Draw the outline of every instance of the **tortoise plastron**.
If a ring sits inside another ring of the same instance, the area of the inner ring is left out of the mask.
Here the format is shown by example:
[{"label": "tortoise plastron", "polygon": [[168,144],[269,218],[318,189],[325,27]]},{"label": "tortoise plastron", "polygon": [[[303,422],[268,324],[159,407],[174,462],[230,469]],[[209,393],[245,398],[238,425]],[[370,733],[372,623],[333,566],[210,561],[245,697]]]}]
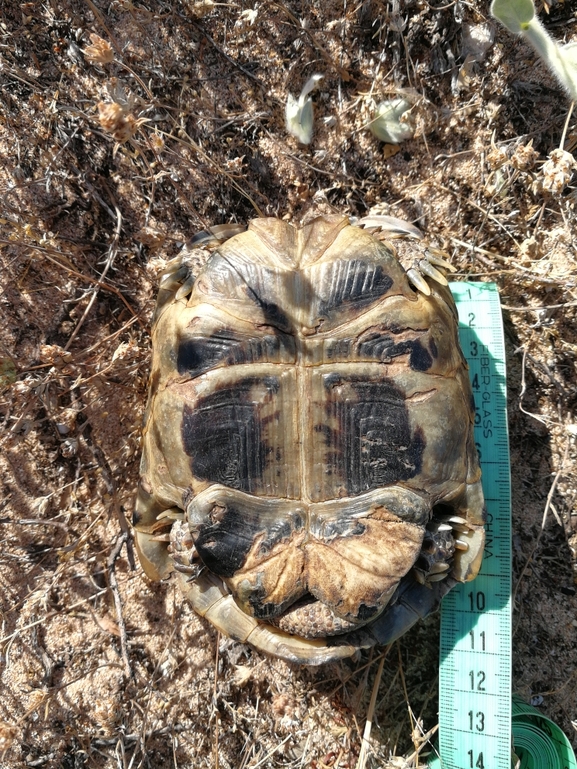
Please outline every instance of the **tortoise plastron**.
[{"label": "tortoise plastron", "polygon": [[224,634],[286,660],[316,664],[353,654],[359,648],[390,642],[437,607],[441,598],[456,582],[473,579],[480,568],[484,539],[484,508],[479,465],[473,437],[474,407],[466,364],[458,342],[456,308],[444,276],[446,265],[437,250],[425,247],[414,227],[392,219],[384,224],[385,234],[396,237],[406,272],[391,244],[340,217],[323,217],[299,229],[278,219],[257,219],[244,231],[221,243],[193,282],[182,263],[172,264],[161,286],[152,333],[153,356],[139,489],[134,520],[137,547],[144,570],[151,579],[161,579],[173,572],[194,609]]}]

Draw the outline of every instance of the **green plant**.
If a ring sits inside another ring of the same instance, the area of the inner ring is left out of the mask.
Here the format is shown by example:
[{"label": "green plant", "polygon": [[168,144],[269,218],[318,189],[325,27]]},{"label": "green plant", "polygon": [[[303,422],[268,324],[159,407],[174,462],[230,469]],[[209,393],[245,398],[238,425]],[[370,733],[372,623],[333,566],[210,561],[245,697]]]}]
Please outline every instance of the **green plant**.
[{"label": "green plant", "polygon": [[285,113],[286,127],[288,132],[293,136],[302,144],[308,144],[311,142],[313,130],[313,106],[310,94],[317,86],[324,76],[320,74],[314,74],[307,80],[297,101],[289,92],[287,99]]},{"label": "green plant", "polygon": [[412,104],[407,99],[401,98],[396,98],[379,103],[375,116],[368,127],[376,137],[382,141],[393,144],[397,144],[410,138],[414,135],[415,128],[413,119],[410,112]]},{"label": "green plant", "polygon": [[522,35],[535,49],[568,92],[572,100],[577,101],[577,44],[573,43],[561,46],[549,36],[547,32],[536,16],[533,0],[493,0],[490,13],[513,33]]}]

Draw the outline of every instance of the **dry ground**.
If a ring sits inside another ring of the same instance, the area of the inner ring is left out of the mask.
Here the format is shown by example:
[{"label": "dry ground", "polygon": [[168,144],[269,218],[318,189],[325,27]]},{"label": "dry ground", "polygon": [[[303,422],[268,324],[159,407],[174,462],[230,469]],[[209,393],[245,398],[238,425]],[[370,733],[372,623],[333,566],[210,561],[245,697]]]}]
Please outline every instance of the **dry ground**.
[{"label": "dry ground", "polygon": [[[431,240],[448,251],[461,276],[497,281],[506,310],[514,529],[514,691],[544,697],[541,707],[574,741],[577,706],[575,408],[576,390],[576,189],[567,177],[556,190],[543,189],[543,162],[560,144],[569,106],[565,97],[530,49],[488,20],[488,3],[393,0],[282,2],[268,1],[48,0],[44,3],[3,0],[0,21],[0,264],[0,585],[1,632],[0,765],[14,767],[355,767],[379,653],[319,669],[297,669],[221,639],[182,603],[172,584],[150,584],[120,538],[133,504],[139,457],[139,434],[147,383],[149,328],[156,286],[154,265],[177,254],[182,243],[209,224],[247,220],[260,213],[298,219],[313,207],[361,215],[376,204],[419,225]],[[415,765],[421,734],[436,726],[438,620],[432,617],[389,650],[377,700],[368,766]],[[414,102],[417,135],[397,148],[382,144],[365,129],[376,102],[405,88]],[[285,99],[317,71],[325,76],[315,96],[316,128],[311,146],[301,147],[285,132]],[[568,1],[541,15],[554,36],[564,41],[577,38],[576,5]],[[98,66],[82,55],[93,32],[111,44],[115,61]],[[471,30],[496,35],[484,58],[472,63]],[[576,120],[570,118],[564,145],[570,152],[577,145]],[[128,638],[124,660],[119,639],[123,621]],[[98,102],[119,104],[99,117]]]}]

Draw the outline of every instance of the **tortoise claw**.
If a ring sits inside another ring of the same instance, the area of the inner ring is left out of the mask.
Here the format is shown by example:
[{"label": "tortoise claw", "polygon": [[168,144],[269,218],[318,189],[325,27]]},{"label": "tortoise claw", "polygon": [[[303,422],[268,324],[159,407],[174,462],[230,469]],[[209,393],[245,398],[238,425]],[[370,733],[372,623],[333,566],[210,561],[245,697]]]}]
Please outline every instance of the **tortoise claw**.
[{"label": "tortoise claw", "polygon": [[442,251],[432,246],[428,246],[426,252],[426,259],[432,264],[443,268],[452,273],[456,272],[457,268],[452,265],[445,257],[448,256]]},{"label": "tortoise claw", "polygon": [[431,296],[431,289],[422,275],[418,270],[413,267],[407,270],[407,278],[413,285],[416,289],[426,296]]},{"label": "tortoise claw", "polygon": [[431,289],[424,277],[431,279],[443,286],[448,286],[448,282],[444,273],[440,270],[447,270],[454,273],[456,270],[448,261],[438,255],[442,253],[437,249],[433,249],[429,247],[425,250],[423,258],[414,260],[411,266],[407,271],[407,277],[414,287],[426,296],[430,296]]},{"label": "tortoise claw", "polygon": [[385,234],[392,238],[399,237],[412,237],[419,240],[423,240],[423,235],[419,229],[410,223],[398,218],[385,215],[369,215],[357,221],[356,224],[365,228],[379,230]]},{"label": "tortoise claw", "polygon": [[191,254],[196,249],[218,246],[235,235],[246,230],[246,226],[235,224],[225,224],[215,226],[202,231],[193,236],[178,256],[168,261],[161,273],[156,309],[153,318],[153,324],[157,322],[164,308],[173,301],[187,298],[191,293],[195,280],[191,258]]},{"label": "tortoise claw", "polygon": [[418,263],[418,267],[421,273],[433,279],[442,285],[447,286],[448,282],[443,274],[434,266],[427,259],[423,259]]},{"label": "tortoise claw", "polygon": [[[171,288],[176,284],[180,285],[188,278],[190,270],[188,266],[179,262],[175,271],[165,271],[160,281],[160,289],[167,289]],[[171,265],[172,263],[174,260],[171,260]]]},{"label": "tortoise claw", "polygon": [[[407,277],[416,289],[426,296],[431,296],[431,290],[425,278],[429,278],[444,286],[449,285],[441,269],[451,272],[457,271],[445,257],[444,252],[433,246],[427,246],[421,258],[414,260],[411,266],[407,271]],[[404,238],[408,237],[423,241],[423,235],[415,226],[403,220],[394,217],[383,215],[369,215],[355,222],[359,226],[370,229],[377,238],[381,234],[389,238]]]},{"label": "tortoise claw", "polygon": [[187,245],[192,248],[200,246],[213,245],[218,245],[238,234],[243,232],[247,229],[246,225],[236,224],[231,224],[216,225],[200,232],[194,235]]},{"label": "tortoise claw", "polygon": [[181,254],[177,257],[169,261],[162,273],[157,298],[157,302],[153,318],[153,325],[157,322],[164,309],[174,301],[179,299],[186,298],[190,293],[194,284],[194,277],[191,266],[186,261],[186,254]]},{"label": "tortoise claw", "polygon": [[175,295],[176,300],[187,297],[191,293],[194,283],[194,276],[190,274],[185,280],[177,291]]}]

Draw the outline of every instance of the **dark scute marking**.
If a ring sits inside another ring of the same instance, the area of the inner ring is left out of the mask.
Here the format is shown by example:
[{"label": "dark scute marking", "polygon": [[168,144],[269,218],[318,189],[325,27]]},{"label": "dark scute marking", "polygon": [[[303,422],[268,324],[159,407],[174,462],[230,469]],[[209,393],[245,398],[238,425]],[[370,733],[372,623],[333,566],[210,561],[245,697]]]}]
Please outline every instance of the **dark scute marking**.
[{"label": "dark scute marking", "polygon": [[253,612],[253,616],[257,619],[265,621],[274,619],[280,616],[290,607],[293,602],[292,597],[284,602],[278,603],[263,603],[264,595],[264,589],[255,589],[249,598],[249,602]]},{"label": "dark scute marking", "polygon": [[432,366],[433,358],[431,354],[423,345],[420,340],[405,340],[395,344],[393,337],[387,334],[376,332],[365,337],[357,346],[357,354],[364,359],[385,360],[409,354],[409,364],[411,369],[418,371],[425,372]]},{"label": "dark scute marking", "polygon": [[357,354],[361,357],[376,360],[382,360],[393,357],[392,353],[395,349],[395,345],[393,339],[390,335],[374,332],[364,337],[357,347]]},{"label": "dark scute marking", "polygon": [[262,308],[265,320],[269,325],[283,329],[290,329],[291,325],[288,317],[276,303],[260,300],[259,304]]},{"label": "dark scute marking", "polygon": [[[282,520],[277,524],[270,526],[259,520],[258,516],[248,514],[229,505],[219,519],[209,524],[202,524],[194,536],[195,546],[199,555],[209,570],[221,577],[232,577],[243,565],[257,537],[265,535],[258,552],[265,555],[278,543],[291,537],[293,530],[290,520]],[[256,587],[253,592],[259,592]]]},{"label": "dark scute marking", "polygon": [[432,356],[435,360],[438,356],[438,349],[434,338],[432,336],[430,339],[429,345],[429,349]]},{"label": "dark scute marking", "polygon": [[177,368],[180,375],[187,375],[195,377],[209,370],[219,363],[223,362],[229,365],[257,362],[263,360],[276,359],[282,342],[277,335],[268,335],[251,339],[240,337],[231,329],[223,329],[211,336],[201,336],[183,339],[179,345],[177,353]]},{"label": "dark scute marking", "polygon": [[199,479],[221,484],[250,493],[258,490],[271,449],[261,437],[261,421],[259,417],[259,403],[253,403],[251,392],[252,386],[264,384],[267,390],[267,398],[272,398],[279,388],[278,377],[255,378],[247,377],[212,393],[200,400],[195,409],[185,406],[183,412],[182,439],[185,452],[191,457],[191,468],[194,476]]},{"label": "dark scute marking", "polygon": [[260,379],[250,378],[249,382],[250,381],[254,383],[257,382],[262,381],[265,385],[267,389],[270,394],[275,394],[279,392],[280,387],[280,383],[278,377],[274,376],[267,376]]},{"label": "dark scute marking", "polygon": [[368,606],[365,604],[360,604],[356,619],[360,622],[365,622],[369,620],[374,616],[376,612],[379,607],[373,606]]},{"label": "dark scute marking", "polygon": [[327,390],[340,384],[344,379],[337,373],[332,373],[324,377],[323,381],[324,385]]},{"label": "dark scute marking", "polygon": [[393,284],[393,280],[384,270],[382,265],[360,259],[335,262],[331,268],[332,272],[326,276],[326,280],[330,282],[330,290],[328,294],[319,304],[319,312],[321,316],[326,316],[343,305],[358,305],[361,309],[387,293]]},{"label": "dark scute marking", "polygon": [[325,452],[324,471],[325,476],[333,476],[335,468],[339,466],[339,452],[334,448],[340,445],[339,433],[328,425],[324,424],[318,424],[313,427],[315,432],[322,434],[324,439],[324,445],[328,448]]},{"label": "dark scute marking", "polygon": [[[402,393],[391,380],[385,379],[376,382],[366,381],[353,377],[341,377],[341,384],[349,383],[356,393],[356,400],[345,395],[340,399],[333,380],[330,384],[330,393],[326,405],[329,419],[336,419],[340,430],[333,432],[330,460],[338,477],[345,478],[348,493],[352,495],[387,486],[416,476],[421,470],[423,453],[426,443],[420,426],[411,434],[408,413]],[[333,376],[326,376],[325,385]]]},{"label": "dark scute marking", "polygon": [[350,537],[363,535],[366,529],[365,525],[358,521],[347,519],[342,520],[335,520],[329,521],[324,525],[323,535],[328,539],[336,537]]},{"label": "dark scute marking", "polygon": [[432,366],[433,360],[431,355],[427,349],[417,340],[416,340],[410,344],[410,368],[417,371],[425,372]]},{"label": "dark scute marking", "polygon": [[341,361],[350,359],[351,339],[340,339],[334,341],[327,349],[327,359]]},{"label": "dark scute marking", "polygon": [[293,529],[289,521],[281,521],[273,527],[270,527],[266,537],[262,542],[259,548],[259,554],[265,554],[269,553],[273,546],[284,539],[290,538]]},{"label": "dark scute marking", "polygon": [[[269,284],[274,285],[275,283],[273,271],[263,270],[256,279],[252,280],[250,275],[244,276],[247,281],[246,292],[249,298],[262,310],[265,321],[267,324],[286,332],[291,332],[292,326],[290,319],[282,308],[274,301],[264,296],[263,294]],[[267,281],[267,274],[271,274],[271,279]]]},{"label": "dark scute marking", "polygon": [[133,526],[137,526],[142,520],[143,516],[142,515],[138,510],[134,509],[132,515],[132,524]]},{"label": "dark scute marking", "polygon": [[[206,291],[215,300],[235,300],[248,298],[261,308],[265,317],[266,323],[287,332],[291,332],[291,325],[290,320],[282,309],[275,301],[275,297],[266,294],[277,282],[277,272],[266,267],[248,262],[237,261],[233,256],[231,260],[217,250],[208,261],[203,273],[208,285]],[[198,284],[202,282],[200,278]]]},{"label": "dark scute marking", "polygon": [[248,600],[254,617],[260,620],[267,621],[272,620],[282,615],[290,608],[294,608],[302,602],[302,598],[295,599],[294,593],[290,592],[284,601],[267,602],[265,590],[261,584],[257,581],[252,587]]},{"label": "dark scute marking", "polygon": [[255,532],[247,527],[245,518],[234,509],[229,507],[219,523],[199,526],[199,531],[195,539],[195,546],[199,555],[208,569],[219,576],[224,577],[232,577],[243,564],[253,543],[252,538]]}]

